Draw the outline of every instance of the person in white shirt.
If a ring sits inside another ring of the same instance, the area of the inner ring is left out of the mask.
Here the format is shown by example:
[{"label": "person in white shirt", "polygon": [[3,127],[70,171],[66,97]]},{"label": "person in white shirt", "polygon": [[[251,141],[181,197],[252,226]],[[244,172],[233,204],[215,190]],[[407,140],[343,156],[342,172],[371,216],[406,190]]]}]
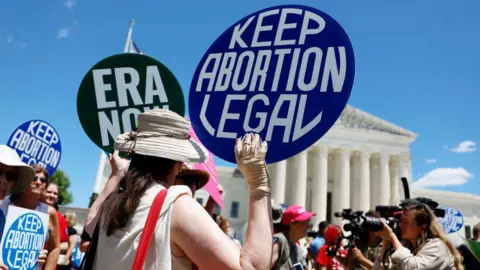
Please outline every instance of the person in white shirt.
[{"label": "person in white shirt", "polygon": [[[199,144],[190,139],[189,134],[190,122],[172,111],[161,109],[154,109],[138,115],[137,130],[118,136],[114,145],[117,151],[130,153],[131,161],[127,171],[123,168],[117,168],[113,161],[112,174],[105,187],[90,209],[85,228],[91,236],[100,218],[98,246],[93,269],[131,269],[149,210],[155,197],[161,190],[169,189],[158,220],[154,237],[148,251],[144,267],[148,269],[158,269],[191,270],[193,264],[202,269],[216,270],[241,269],[268,269],[272,252],[272,230],[270,187],[265,161],[267,143],[261,141],[257,134],[248,134],[242,139],[237,139],[234,149],[238,168],[247,182],[250,191],[248,227],[244,246],[241,250],[215,223],[209,214],[192,197],[190,189],[186,186],[175,184],[175,179],[185,163],[204,163],[208,157],[208,152]],[[109,157],[113,159],[118,157],[118,153]]]}]

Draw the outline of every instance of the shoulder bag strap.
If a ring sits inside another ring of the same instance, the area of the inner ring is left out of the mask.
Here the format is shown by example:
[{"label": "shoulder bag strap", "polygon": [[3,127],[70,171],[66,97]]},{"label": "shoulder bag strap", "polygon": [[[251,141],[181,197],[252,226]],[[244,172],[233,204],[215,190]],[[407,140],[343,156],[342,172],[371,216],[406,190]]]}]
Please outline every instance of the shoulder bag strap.
[{"label": "shoulder bag strap", "polygon": [[99,233],[101,221],[101,215],[99,219],[98,219],[89,245],[79,268],[83,270],[84,269],[93,269],[94,262],[98,244]]},{"label": "shoulder bag strap", "polygon": [[154,200],[150,209],[142,235],[140,241],[139,245],[133,265],[132,270],[142,270],[147,256],[149,246],[153,238],[157,222],[163,205],[167,194],[167,189],[164,189],[157,194]]}]

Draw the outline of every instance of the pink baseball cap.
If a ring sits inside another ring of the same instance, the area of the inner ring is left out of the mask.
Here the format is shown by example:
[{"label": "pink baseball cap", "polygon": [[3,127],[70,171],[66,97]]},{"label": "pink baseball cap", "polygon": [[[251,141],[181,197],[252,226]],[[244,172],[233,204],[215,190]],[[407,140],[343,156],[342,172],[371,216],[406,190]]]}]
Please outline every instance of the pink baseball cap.
[{"label": "pink baseball cap", "polygon": [[282,223],[286,225],[293,221],[296,221],[301,222],[310,220],[311,217],[317,215],[314,213],[306,211],[303,207],[296,205],[294,206],[289,206],[285,211],[282,216]]}]

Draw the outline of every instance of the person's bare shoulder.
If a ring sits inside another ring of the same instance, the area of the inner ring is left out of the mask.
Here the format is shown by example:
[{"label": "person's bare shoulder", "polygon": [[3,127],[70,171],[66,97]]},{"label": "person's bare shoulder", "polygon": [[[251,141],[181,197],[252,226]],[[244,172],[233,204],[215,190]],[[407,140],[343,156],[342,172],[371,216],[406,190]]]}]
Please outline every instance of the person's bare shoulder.
[{"label": "person's bare shoulder", "polygon": [[57,213],[56,209],[54,207],[50,206],[48,206],[48,213],[50,217],[55,216],[56,218]]}]

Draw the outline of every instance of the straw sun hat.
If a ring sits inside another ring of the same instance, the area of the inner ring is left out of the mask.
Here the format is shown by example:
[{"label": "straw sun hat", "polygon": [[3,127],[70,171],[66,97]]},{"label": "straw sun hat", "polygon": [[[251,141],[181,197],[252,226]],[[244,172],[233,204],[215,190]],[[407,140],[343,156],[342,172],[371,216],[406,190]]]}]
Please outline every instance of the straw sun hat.
[{"label": "straw sun hat", "polygon": [[154,109],[138,115],[137,127],[136,131],[127,132],[118,136],[113,147],[120,152],[128,152],[143,155],[164,158],[187,163],[205,163],[208,159],[208,153],[206,149],[196,142],[190,139],[189,131],[190,127],[190,122],[174,112],[164,109]]},{"label": "straw sun hat", "polygon": [[34,169],[30,166],[23,162],[21,160],[16,151],[6,145],[0,145],[0,163],[7,166],[16,168],[18,176],[17,180],[16,180],[11,192],[14,193],[19,193],[27,189],[30,185],[33,180],[35,173]]}]

